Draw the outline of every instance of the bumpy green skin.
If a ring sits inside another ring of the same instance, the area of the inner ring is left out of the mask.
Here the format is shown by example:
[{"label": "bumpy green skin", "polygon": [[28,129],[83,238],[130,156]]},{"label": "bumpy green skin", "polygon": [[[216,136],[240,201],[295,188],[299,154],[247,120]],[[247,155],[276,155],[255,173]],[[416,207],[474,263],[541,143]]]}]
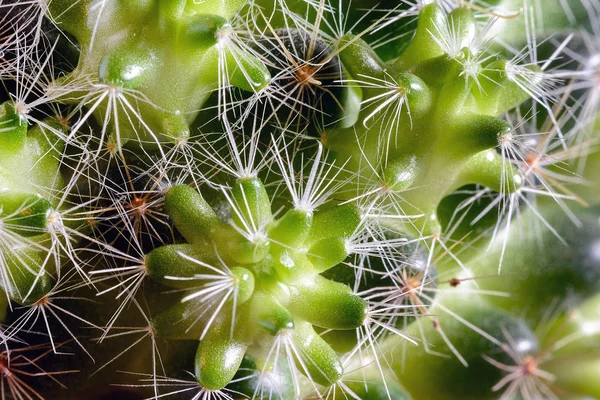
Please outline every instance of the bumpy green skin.
[{"label": "bumpy green skin", "polygon": [[[73,35],[82,46],[78,67],[63,80],[65,85],[75,82],[75,87],[81,87],[77,94],[93,97],[92,103],[105,93],[109,97],[98,104],[95,113],[98,119],[114,118],[113,111],[116,107],[121,123],[110,132],[115,143],[122,144],[131,139],[153,145],[160,141],[185,142],[191,133],[189,126],[210,94],[221,86],[232,85],[248,91],[259,91],[269,82],[270,76],[264,65],[251,53],[233,43],[230,20],[245,3],[241,0],[229,1],[214,0],[195,2],[184,0],[162,1],[104,1],[101,7],[93,7],[90,0],[80,1],[75,4],[67,0],[58,0],[50,3],[50,14],[65,31]],[[131,108],[122,100],[112,104],[112,99],[123,95]],[[137,23],[132,24],[133,15]],[[134,122],[127,122],[130,117]]]},{"label": "bumpy green skin", "polygon": [[[167,307],[155,316],[152,326],[158,336],[179,339],[201,339],[196,358],[196,378],[203,387],[213,390],[223,389],[236,374],[248,347],[263,341],[269,336],[286,336],[293,340],[307,365],[306,375],[321,385],[328,386],[337,382],[343,374],[342,364],[334,350],[315,332],[312,326],[337,330],[357,329],[366,319],[367,303],[345,285],[325,279],[320,274],[344,260],[348,255],[344,247],[335,246],[349,238],[361,220],[357,208],[349,205],[315,213],[296,209],[290,210],[276,221],[271,214],[271,202],[259,178],[241,178],[233,184],[232,196],[239,209],[233,211],[233,226],[221,221],[199,193],[187,186],[173,186],[166,194],[165,205],[175,225],[189,243],[160,247],[147,254],[146,265],[149,277],[160,283],[180,289],[186,289],[185,296],[200,292],[207,275],[219,276],[214,270],[224,271],[233,281],[231,288],[235,290],[235,301],[227,303],[210,324],[213,313],[206,310],[217,305],[205,295]],[[261,226],[261,233],[253,238],[247,238],[235,230],[245,226]]]},{"label": "bumpy green skin", "polygon": [[[497,399],[492,387],[507,375],[488,360],[492,358],[513,368],[519,361],[506,355],[506,346],[518,342],[517,358],[532,357],[552,375],[561,396],[599,396],[597,342],[600,330],[597,293],[600,283],[598,212],[575,210],[584,227],[576,230],[555,208],[540,203],[539,212],[567,243],[563,248],[549,230],[540,235],[533,212],[524,213],[524,230],[517,223],[497,234],[488,251],[470,259],[460,274],[486,278],[450,286],[444,279],[460,267],[452,262],[440,269],[439,285],[423,289],[431,296],[405,324],[395,325],[406,335],[421,342],[416,348],[391,333],[378,336],[376,350],[389,359],[382,365],[349,363],[337,353],[368,324],[370,303],[342,283],[321,275],[349,260],[348,240],[366,218],[360,213],[373,204],[401,215],[419,215],[403,226],[392,219],[381,225],[418,237],[439,238],[444,233],[436,210],[445,196],[466,184],[480,184],[505,196],[518,191],[523,183],[518,171],[496,151],[511,127],[499,116],[531,97],[514,82],[518,73],[508,61],[494,56],[480,63],[470,46],[480,30],[472,10],[461,6],[447,15],[438,4],[429,4],[420,10],[416,34],[398,58],[384,62],[363,39],[347,33],[333,42],[352,88],[344,88],[349,107],[342,121],[318,131],[333,160],[350,160],[338,178],[349,180],[332,198],[345,200],[372,191],[363,209],[352,204],[330,205],[315,212],[297,208],[273,217],[273,202],[259,177],[251,175],[230,183],[231,221],[224,222],[196,189],[178,184],[165,191],[164,208],[185,242],[156,248],[144,256],[144,272],[155,283],[183,292],[181,300],[161,307],[151,318],[151,334],[159,340],[198,341],[192,370],[199,387],[207,391],[232,390],[253,397],[261,384],[257,376],[277,370],[282,376],[272,392],[284,399],[299,398],[290,365],[277,365],[267,354],[272,343],[292,344],[299,352],[291,360],[304,362],[303,375],[320,388],[344,386],[361,399],[414,399]],[[93,112],[96,122],[108,129],[94,134],[109,136],[119,144],[138,140],[148,152],[159,141],[182,143],[192,136],[191,125],[212,92],[230,85],[254,94],[268,88],[272,78],[260,57],[235,39],[235,15],[245,7],[246,1],[133,0],[95,1],[52,0],[48,15],[82,47],[78,66],[48,90],[63,86],[73,89],[61,101],[75,103],[80,113]],[[7,229],[24,243],[47,243],[49,215],[57,205],[55,194],[64,188],[58,164],[64,149],[39,126],[30,128],[12,103],[3,103],[0,113],[0,229]],[[49,293],[53,282],[42,266],[48,254],[34,247],[18,248],[26,263],[2,247],[3,266],[14,278],[2,285],[12,301],[32,306]],[[546,306],[556,298],[572,310],[547,323],[551,334],[537,338],[531,328],[548,314]],[[445,48],[437,41],[444,31],[453,31],[456,48]],[[511,297],[485,297],[474,293],[483,290],[511,293]],[[600,157],[591,156],[585,176],[594,172]],[[583,194],[590,203],[598,203],[598,190]],[[285,28],[276,15],[269,21],[277,28]],[[209,282],[223,282],[224,289],[217,292]],[[299,0],[290,5],[300,10],[307,6]],[[502,257],[503,276],[495,277]],[[330,398],[347,398],[341,390]],[[539,240],[549,243],[549,250],[539,246]],[[535,80],[535,68],[527,70]],[[52,129],[63,129],[50,121]]]},{"label": "bumpy green skin", "polygon": [[[62,143],[54,137],[52,130],[60,131],[63,129],[58,122],[50,120],[45,121],[43,126],[28,127],[27,121],[19,112],[15,104],[9,101],[0,105],[0,230],[7,232],[1,234],[6,242],[2,243],[1,251],[2,268],[5,272],[0,284],[10,298],[20,304],[32,304],[50,291],[52,267],[50,263],[43,261],[49,257],[49,251],[44,248],[48,240],[48,229],[51,217],[57,206],[57,193],[64,185],[59,169],[63,148]],[[48,268],[47,274],[42,268]]]},{"label": "bumpy green skin", "polygon": [[[489,251],[470,260],[466,265],[472,276],[482,277],[476,283],[467,281],[456,285],[449,285],[436,297],[434,305],[428,309],[431,319],[423,318],[409,326],[405,333],[425,338],[430,351],[422,347],[400,346],[397,339],[387,341],[394,355],[394,368],[400,381],[415,398],[464,399],[497,398],[491,388],[508,374],[490,364],[489,358],[509,367],[523,366],[528,358],[534,361],[535,368],[555,377],[551,380],[532,377],[523,378],[542,385],[563,398],[575,399],[577,395],[597,397],[599,387],[591,376],[598,373],[597,339],[600,332],[600,317],[597,312],[600,265],[598,254],[600,236],[597,206],[589,208],[574,208],[572,216],[582,223],[579,228],[553,204],[542,201],[537,211],[539,215],[530,210],[524,211],[518,222],[500,232],[490,246]],[[448,359],[432,353],[452,354],[452,350],[437,329],[443,330],[444,334],[468,364],[467,368],[455,357]],[[493,337],[496,342],[482,336],[455,317],[453,313]],[[541,218],[555,228],[554,232],[540,228]],[[479,291],[498,294],[491,296],[473,294]],[[434,379],[437,385],[427,385]],[[530,327],[539,328],[534,333]]]},{"label": "bumpy green skin", "polygon": [[[591,8],[585,6],[585,2],[578,1],[566,2],[559,0],[548,0],[543,3],[543,12],[534,12],[530,18],[534,19],[535,23],[532,27],[536,35],[568,34],[572,32],[574,27],[586,29],[597,27],[597,18],[590,12]],[[520,24],[518,19],[507,19],[499,23],[495,31],[501,38],[505,42],[517,47],[522,46],[526,40],[522,24]],[[519,0],[498,0],[490,3],[497,3],[499,7],[512,13],[519,11],[523,5],[523,2]]]},{"label": "bumpy green skin", "polygon": [[[321,139],[339,160],[351,157],[351,171],[359,171],[363,181],[370,184],[365,191],[379,185],[383,196],[390,192],[401,195],[404,201],[400,206],[407,215],[424,215],[413,224],[425,234],[440,234],[442,229],[435,212],[440,201],[453,190],[470,183],[477,183],[500,192],[509,193],[521,188],[522,180],[517,172],[493,150],[510,130],[506,122],[497,117],[530,97],[507,77],[507,61],[492,58],[479,67],[488,78],[477,76],[482,85],[481,90],[467,71],[470,59],[476,59],[467,46],[478,33],[472,10],[458,8],[448,15],[437,5],[433,4],[423,8],[419,15],[415,37],[402,56],[393,62],[384,63],[363,41],[350,35],[341,39],[338,45],[342,62],[352,77],[362,89],[362,109],[356,124],[348,128],[327,130]],[[457,41],[461,44],[454,54],[449,54],[436,43],[433,32],[441,32],[458,26]],[[373,169],[364,167],[368,161]],[[402,112],[395,113],[393,108],[399,108]]]},{"label": "bumpy green skin", "polygon": [[[547,336],[546,343],[542,343],[544,347],[554,346],[553,357],[543,366],[547,371],[558,377],[557,384],[571,392],[583,396],[598,397],[600,390],[600,384],[597,379],[591,379],[592,376],[597,376],[599,369],[597,351],[598,341],[600,337],[600,296],[596,295],[571,311],[562,316],[553,324],[552,329]],[[562,343],[557,347],[555,343]]]},{"label": "bumpy green skin", "polygon": [[[403,348],[395,345],[393,352],[393,369],[397,372],[399,380],[416,399],[434,398],[439,399],[455,399],[459,397],[466,399],[496,398],[491,389],[503,376],[503,371],[496,368],[484,359],[482,355],[490,356],[499,361],[510,364],[510,358],[499,350],[497,345],[441,310],[437,305],[430,309],[431,314],[442,316],[437,322],[442,328],[450,341],[468,364],[467,368],[456,358],[442,338],[436,331],[436,325],[430,320],[424,319],[410,326],[406,332],[418,338],[421,329],[424,330],[430,350],[439,354],[428,353],[423,346]],[[458,290],[453,293],[448,293],[439,300],[440,304],[452,310],[457,310],[461,316],[494,338],[500,343],[506,342],[508,337],[523,346],[522,354],[535,354],[538,348],[537,340],[532,332],[522,320],[489,304],[481,296],[465,295]],[[440,356],[439,353],[450,357]]]},{"label": "bumpy green skin", "polygon": [[[469,266],[475,275],[486,276],[496,274],[501,265],[501,279],[482,280],[480,284],[481,289],[510,293],[510,297],[496,297],[490,300],[496,305],[527,318],[533,323],[542,319],[548,305],[558,298],[567,301],[569,305],[574,307],[600,291],[600,259],[598,255],[600,240],[600,222],[597,217],[598,213],[598,206],[587,209],[576,208],[572,211],[582,226],[577,226],[554,205],[542,209],[544,218],[552,226],[557,228],[555,233],[547,230],[540,233],[536,224],[536,217],[529,212],[525,213],[522,221],[514,224],[506,234],[512,238],[504,243],[504,237],[500,237],[494,242],[485,257],[481,256],[470,261]],[[562,242],[557,242],[555,234],[560,236]],[[506,260],[499,259],[504,252]]]},{"label": "bumpy green skin", "polygon": [[29,193],[48,199],[50,195],[46,194],[64,187],[64,182],[57,172],[59,168],[59,160],[62,155],[63,147],[59,140],[53,137],[52,129],[61,131],[63,129],[56,121],[46,120],[47,128],[37,126],[29,127],[26,120],[15,107],[14,103],[9,101],[0,105],[0,121],[2,132],[0,139],[0,192],[8,192]]}]

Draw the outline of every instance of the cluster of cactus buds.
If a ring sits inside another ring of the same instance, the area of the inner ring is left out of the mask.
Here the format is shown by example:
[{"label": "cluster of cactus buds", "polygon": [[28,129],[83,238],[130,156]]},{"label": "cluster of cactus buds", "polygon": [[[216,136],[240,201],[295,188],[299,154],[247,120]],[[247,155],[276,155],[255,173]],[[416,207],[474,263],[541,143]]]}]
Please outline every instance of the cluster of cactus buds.
[{"label": "cluster of cactus buds", "polygon": [[0,0],[0,345],[0,398],[5,399],[300,399],[415,400],[438,399],[567,400],[600,399],[600,2],[596,0],[396,0],[381,3],[363,0]]}]

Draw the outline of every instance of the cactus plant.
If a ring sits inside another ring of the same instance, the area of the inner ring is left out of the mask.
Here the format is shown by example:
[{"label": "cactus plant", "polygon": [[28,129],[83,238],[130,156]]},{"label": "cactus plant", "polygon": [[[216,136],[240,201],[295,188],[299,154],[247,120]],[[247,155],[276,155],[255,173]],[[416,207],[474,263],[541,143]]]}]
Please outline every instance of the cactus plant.
[{"label": "cactus plant", "polygon": [[0,0],[0,285],[2,289],[0,387],[3,399],[319,399],[600,399],[599,310],[600,292],[600,4],[597,0],[393,1],[382,3],[366,0]]}]

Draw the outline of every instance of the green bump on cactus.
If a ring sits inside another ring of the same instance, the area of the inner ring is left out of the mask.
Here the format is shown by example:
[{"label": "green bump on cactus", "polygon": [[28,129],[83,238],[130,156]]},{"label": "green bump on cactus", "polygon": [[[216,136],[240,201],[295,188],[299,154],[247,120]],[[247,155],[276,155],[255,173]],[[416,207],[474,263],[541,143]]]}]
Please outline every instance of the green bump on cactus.
[{"label": "green bump on cactus", "polygon": [[[436,215],[436,209],[443,197],[462,186],[471,183],[482,184],[500,192],[511,193],[521,188],[522,180],[518,171],[508,162],[489,150],[498,147],[504,137],[512,130],[498,115],[505,111],[504,103],[513,107],[530,97],[523,89],[515,85],[497,85],[490,97],[480,83],[487,80],[478,75],[482,71],[495,71],[502,66],[500,60],[486,60],[488,65],[479,66],[470,46],[475,42],[479,31],[471,9],[459,7],[447,16],[438,5],[432,4],[423,8],[419,15],[419,26],[409,47],[395,64],[383,63],[361,39],[347,35],[340,43],[340,58],[352,77],[352,81],[363,91],[361,117],[362,123],[349,128],[330,128],[323,133],[323,141],[336,155],[351,154],[351,170],[359,170],[361,163],[369,162],[371,171],[360,171],[365,176],[373,175],[369,182],[380,182],[382,195],[389,191],[400,193],[407,206],[402,208],[409,214],[422,215],[416,226],[427,225],[426,232],[438,234],[441,230]],[[449,30],[454,35],[452,44],[436,39],[435,33],[440,33]],[[481,70],[470,70],[472,64],[476,64]]]},{"label": "green bump on cactus", "polygon": [[3,265],[2,267],[10,278],[5,281],[3,280],[0,284],[10,299],[21,305],[26,306],[33,305],[39,302],[43,302],[45,297],[51,290],[53,286],[53,280],[49,273],[44,270],[44,261],[41,255],[37,252],[30,250],[22,250],[14,255],[4,255]]},{"label": "green bump on cactus", "polygon": [[0,125],[2,128],[2,134],[0,137],[0,152],[8,154],[19,150],[24,146],[27,132],[27,123],[16,109],[14,103],[10,102],[6,102],[0,105]]},{"label": "green bump on cactus", "polygon": [[195,370],[195,376],[199,383],[204,387],[210,390],[218,390],[223,388],[231,381],[238,370],[246,352],[247,346],[235,340],[229,339],[228,334],[216,333],[215,336],[209,335],[204,340],[199,343],[196,355]]},{"label": "green bump on cactus", "polygon": [[46,119],[39,125],[29,128],[27,120],[18,103],[7,101],[0,106],[0,188],[0,267],[2,271],[0,284],[9,298],[21,305],[31,305],[42,299],[52,289],[56,250],[46,246],[52,236],[51,231],[55,228],[58,202],[56,195],[65,184],[59,171],[60,159],[64,146],[60,141],[52,137],[52,133],[62,132],[64,127],[54,120]]},{"label": "green bump on cactus", "polygon": [[53,137],[53,134],[64,133],[64,127],[55,120],[49,118],[44,120],[42,124],[29,128],[25,117],[14,102],[9,101],[1,104],[0,127],[0,143],[0,188],[0,192],[11,191],[22,194],[29,193],[38,194],[43,197],[42,189],[48,192],[59,191],[65,184],[62,177],[58,172],[64,145],[58,138]]},{"label": "green bump on cactus", "polygon": [[[242,178],[235,182],[227,196],[233,208],[231,226],[221,222],[199,193],[186,186],[174,186],[167,192],[165,204],[175,224],[190,244],[159,247],[145,256],[148,275],[155,281],[188,291],[182,302],[162,310],[152,322],[159,336],[187,338],[199,333],[200,343],[197,358],[197,377],[202,386],[216,390],[225,387],[234,376],[245,352],[236,338],[243,334],[246,345],[260,342],[259,338],[265,335],[291,335],[305,358],[306,374],[322,385],[332,385],[342,376],[342,366],[334,350],[314,332],[312,326],[340,330],[355,329],[363,324],[367,316],[367,304],[346,285],[328,280],[319,274],[345,259],[348,254],[344,244],[360,222],[360,218],[354,206],[342,206],[315,213],[294,209],[287,212],[278,220],[273,220],[270,200],[259,178]],[[225,293],[217,305],[209,300],[220,292]],[[342,248],[332,247],[333,242],[341,243]],[[246,241],[240,249],[238,243]],[[208,265],[216,259],[218,264]]]},{"label": "green bump on cactus", "polygon": [[6,228],[24,237],[35,236],[43,234],[47,228],[49,215],[53,209],[52,205],[46,200],[36,195],[6,192],[0,194],[0,202],[2,205],[0,216]]},{"label": "green bump on cactus", "polygon": [[[99,122],[114,118],[115,128],[111,134],[118,145],[133,140],[156,145],[163,140],[186,141],[190,134],[190,124],[211,93],[224,85],[230,84],[249,91],[258,91],[268,84],[270,76],[265,66],[253,53],[250,47],[236,37],[236,33],[230,22],[244,2],[238,1],[223,3],[213,1],[200,3],[185,1],[115,2],[95,8],[90,1],[79,1],[75,7],[68,2],[56,1],[49,5],[51,17],[78,40],[81,50],[79,63],[73,72],[62,78],[57,85],[79,93],[91,103],[89,107]],[[128,17],[136,14],[136,24]],[[65,96],[64,100],[69,103],[71,96]],[[77,84],[82,80],[86,81],[84,85]],[[86,20],[95,21],[91,26]]]},{"label": "green bump on cactus", "polygon": [[342,377],[343,371],[343,366],[338,356],[331,346],[316,333],[310,323],[299,321],[294,328],[294,336],[299,346],[300,353],[306,358],[306,362],[307,375],[318,384],[325,386],[329,386],[335,383]]}]

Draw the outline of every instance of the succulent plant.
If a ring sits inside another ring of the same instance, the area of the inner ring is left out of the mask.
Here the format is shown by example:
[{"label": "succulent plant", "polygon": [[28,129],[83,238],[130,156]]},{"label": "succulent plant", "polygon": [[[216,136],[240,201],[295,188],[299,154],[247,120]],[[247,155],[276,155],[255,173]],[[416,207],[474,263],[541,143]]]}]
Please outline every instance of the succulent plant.
[{"label": "succulent plant", "polygon": [[600,399],[600,3],[596,0],[473,0],[396,0],[385,2],[353,0],[0,0],[0,286],[2,290],[0,374],[2,398],[11,399],[429,399]]}]

